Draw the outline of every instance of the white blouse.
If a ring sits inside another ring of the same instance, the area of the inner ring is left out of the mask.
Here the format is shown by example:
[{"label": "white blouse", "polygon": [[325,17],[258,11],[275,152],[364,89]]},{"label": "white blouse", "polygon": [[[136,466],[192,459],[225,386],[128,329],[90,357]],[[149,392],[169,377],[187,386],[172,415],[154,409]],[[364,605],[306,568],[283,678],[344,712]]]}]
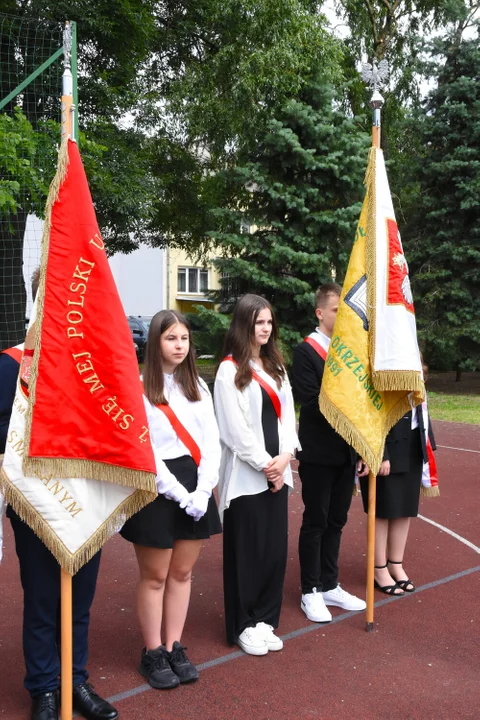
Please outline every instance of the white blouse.
[{"label": "white blouse", "polygon": [[[176,382],[174,375],[164,374],[164,390],[165,398],[180,421],[194,439],[201,451],[201,460],[198,469],[198,479],[197,488],[205,491],[210,494],[218,482],[220,459],[220,446],[218,429],[210,393],[206,385],[200,379],[199,386],[201,401],[193,402],[188,400]],[[169,492],[179,483],[163,461],[191,454],[189,450],[178,437],[166,415],[144,396],[144,400],[149,426],[151,440],[157,467],[157,491],[169,497]]]},{"label": "white blouse", "polygon": [[[219,509],[220,513],[230,506],[230,501],[240,496],[258,494],[268,489],[267,479],[263,471],[272,458],[266,450],[262,425],[262,415],[263,397],[260,384],[253,380],[241,391],[236,388],[234,380],[238,368],[233,362],[226,360],[221,363],[215,380],[214,399],[222,451],[220,470],[219,493],[220,498]],[[279,395],[282,411],[282,422],[278,421],[279,447],[279,454],[286,452],[293,454],[298,445],[293,397],[289,380],[286,374],[279,390],[273,378],[251,360],[251,366],[272,388]],[[293,478],[289,464],[284,473],[284,483],[293,488]]]}]

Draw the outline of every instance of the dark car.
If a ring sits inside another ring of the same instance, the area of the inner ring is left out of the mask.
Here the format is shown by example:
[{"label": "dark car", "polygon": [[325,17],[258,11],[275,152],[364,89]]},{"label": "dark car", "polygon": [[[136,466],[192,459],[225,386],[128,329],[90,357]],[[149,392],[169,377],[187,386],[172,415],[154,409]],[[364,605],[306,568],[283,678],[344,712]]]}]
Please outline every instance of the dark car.
[{"label": "dark car", "polygon": [[149,325],[151,320],[151,316],[131,316],[127,316],[128,321],[136,351],[138,361],[142,363],[144,359]]}]

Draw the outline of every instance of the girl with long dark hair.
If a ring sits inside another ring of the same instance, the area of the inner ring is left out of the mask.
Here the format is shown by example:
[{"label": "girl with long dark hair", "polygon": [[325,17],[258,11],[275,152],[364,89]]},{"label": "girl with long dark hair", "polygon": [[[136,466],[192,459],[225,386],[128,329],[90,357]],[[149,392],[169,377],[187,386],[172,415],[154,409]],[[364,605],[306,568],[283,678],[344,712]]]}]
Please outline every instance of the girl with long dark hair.
[{"label": "girl with long dark hair", "polygon": [[264,655],[270,650],[281,650],[283,642],[274,632],[279,622],[287,555],[287,512],[288,486],[293,487],[290,461],[298,444],[293,397],[281,354],[277,346],[278,329],[271,305],[259,295],[248,294],[240,298],[236,305],[224,345],[224,358],[219,367],[215,382],[214,397],[222,449],[219,490],[221,511],[224,515],[224,594],[227,641],[238,644],[247,654]]},{"label": "girl with long dark hair", "polygon": [[189,324],[184,316],[172,310],[163,310],[153,317],[149,329],[143,379],[145,404],[151,439],[156,461],[158,498],[128,520],[121,532],[123,537],[134,544],[141,577],[137,591],[137,611],[145,646],[142,652],[139,670],[153,688],[167,689],[198,679],[197,669],[189,660],[180,641],[189,605],[192,571],[205,538],[222,531],[217,508],[212,492],[218,481],[220,450],[218,431],[211,397],[207,387],[198,377]]}]

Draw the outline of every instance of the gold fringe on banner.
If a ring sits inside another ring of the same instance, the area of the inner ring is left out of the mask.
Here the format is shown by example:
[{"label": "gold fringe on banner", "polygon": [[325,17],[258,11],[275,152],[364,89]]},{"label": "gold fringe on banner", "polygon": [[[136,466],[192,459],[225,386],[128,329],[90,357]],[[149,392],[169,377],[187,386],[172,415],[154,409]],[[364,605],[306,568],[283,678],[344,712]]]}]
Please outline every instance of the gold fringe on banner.
[{"label": "gold fringe on banner", "polygon": [[433,487],[429,487],[431,488],[421,486],[421,495],[425,497],[436,497],[440,496],[440,491],[438,487],[439,486]]},{"label": "gold fringe on banner", "polygon": [[404,396],[400,398],[398,402],[392,407],[387,415],[385,422],[385,435],[387,435],[391,428],[407,413],[412,409],[409,399],[409,396],[404,395]]},{"label": "gold fringe on banner", "polygon": [[337,433],[341,435],[346,442],[353,447],[375,475],[377,475],[382,461],[384,448],[384,438],[377,456],[365,438],[359,430],[339,409],[321,390],[319,398],[319,407],[321,412]]},{"label": "gold fringe on banner", "polygon": [[117,466],[100,462],[82,459],[45,458],[33,457],[24,457],[22,467],[25,477],[36,476],[43,477],[50,476],[56,478],[83,478],[104,481],[123,486],[140,489],[157,495],[155,479],[156,475],[150,472]]},{"label": "gold fringe on banner", "polygon": [[[34,353],[32,360],[29,384],[29,400],[25,426],[25,445],[29,449],[30,443],[33,409],[35,402],[35,394],[41,345],[41,341],[47,266],[50,236],[52,211],[54,205],[58,197],[60,189],[66,177],[69,162],[68,147],[68,141],[66,138],[62,141],[59,153],[56,173],[50,185],[45,208],[45,217],[41,245],[40,277],[36,300],[37,304],[35,323],[35,330]],[[31,475],[33,473],[24,471],[25,476]]]},{"label": "gold fringe on banner", "polygon": [[[424,386],[424,382],[421,376],[420,372],[411,370],[384,370],[380,371],[376,371],[371,374],[376,391],[410,391],[424,395],[425,390]],[[418,397],[418,402],[414,402],[414,406],[423,401]]]},{"label": "gold fringe on banner", "polygon": [[110,537],[117,532],[129,518],[148,504],[153,500],[151,494],[142,490],[137,490],[122,502],[84,544],[81,548],[74,553],[70,552],[41,515],[25,498],[21,492],[9,479],[5,471],[0,469],[0,481],[6,500],[23,521],[27,523],[56,559],[59,564],[69,575],[73,575],[99,551]]}]

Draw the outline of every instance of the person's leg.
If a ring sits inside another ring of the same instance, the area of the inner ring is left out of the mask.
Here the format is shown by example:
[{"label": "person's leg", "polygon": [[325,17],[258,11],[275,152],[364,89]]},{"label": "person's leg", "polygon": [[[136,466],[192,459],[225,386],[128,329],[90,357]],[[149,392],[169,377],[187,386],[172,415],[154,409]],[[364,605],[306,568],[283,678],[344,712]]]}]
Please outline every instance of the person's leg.
[{"label": "person's leg", "polygon": [[327,526],[323,535],[321,545],[321,581],[322,589],[325,593],[337,587],[338,583],[338,561],[342,531],[347,521],[348,513],[352,499],[355,473],[355,465],[336,466],[328,467],[328,473],[331,489],[328,509]]},{"label": "person's leg", "polygon": [[73,688],[89,679],[86,667],[88,656],[88,636],[90,616],[90,610],[94,597],[101,556],[101,552],[99,552],[73,576],[72,585],[72,609],[73,631]]},{"label": "person's leg", "polygon": [[[387,547],[389,540],[391,523],[396,521],[380,518],[376,518],[375,523],[375,538],[374,561],[375,564],[374,577],[377,583],[381,587],[387,587],[394,586],[396,581],[391,575],[387,566]],[[390,593],[400,595],[404,592],[399,588],[397,588]]]},{"label": "person's leg", "polygon": [[167,650],[171,651],[175,641],[180,642],[188,610],[191,591],[191,580],[193,568],[198,558],[203,544],[203,540],[177,540],[174,545],[165,586],[163,602],[164,612],[164,643]]},{"label": "person's leg", "polygon": [[269,491],[256,497],[263,504],[257,522],[264,525],[263,534],[258,550],[261,563],[256,568],[260,578],[258,585],[258,594],[252,612],[254,623],[266,623],[274,628],[278,628],[283,598],[283,593],[288,551],[288,487],[284,485],[279,492],[273,493]]},{"label": "person's leg", "polygon": [[24,594],[23,633],[23,647],[26,670],[24,685],[32,697],[54,691],[59,687],[60,660],[57,645],[57,616],[60,599],[60,573],[58,563],[50,552],[30,528],[10,507],[9,514],[15,538],[16,551],[19,559],[21,580]]},{"label": "person's leg", "polygon": [[[393,519],[389,521],[389,529],[387,545],[387,549],[388,569],[394,580],[403,583],[409,580],[408,576],[405,572],[402,565],[410,524],[410,517]],[[410,585],[406,585],[408,590]]]},{"label": "person's leg", "polygon": [[302,594],[312,593],[313,587],[321,592],[321,553],[322,539],[327,527],[331,490],[331,478],[326,467],[309,463],[299,462],[299,474],[302,485],[302,497],[304,505],[304,509],[298,544]]},{"label": "person's leg", "polygon": [[259,596],[264,585],[263,566],[265,531],[264,500],[262,496],[270,491],[256,495],[241,496],[231,501],[230,506],[224,513],[224,542],[223,565],[225,616],[227,638],[227,642],[236,643],[239,637],[246,628],[253,628],[258,620],[255,616]]},{"label": "person's leg", "polygon": [[172,555],[172,549],[160,549],[134,545],[140,572],[140,579],[137,588],[137,614],[145,646],[147,651],[158,648],[161,644],[161,631],[165,585]]}]

